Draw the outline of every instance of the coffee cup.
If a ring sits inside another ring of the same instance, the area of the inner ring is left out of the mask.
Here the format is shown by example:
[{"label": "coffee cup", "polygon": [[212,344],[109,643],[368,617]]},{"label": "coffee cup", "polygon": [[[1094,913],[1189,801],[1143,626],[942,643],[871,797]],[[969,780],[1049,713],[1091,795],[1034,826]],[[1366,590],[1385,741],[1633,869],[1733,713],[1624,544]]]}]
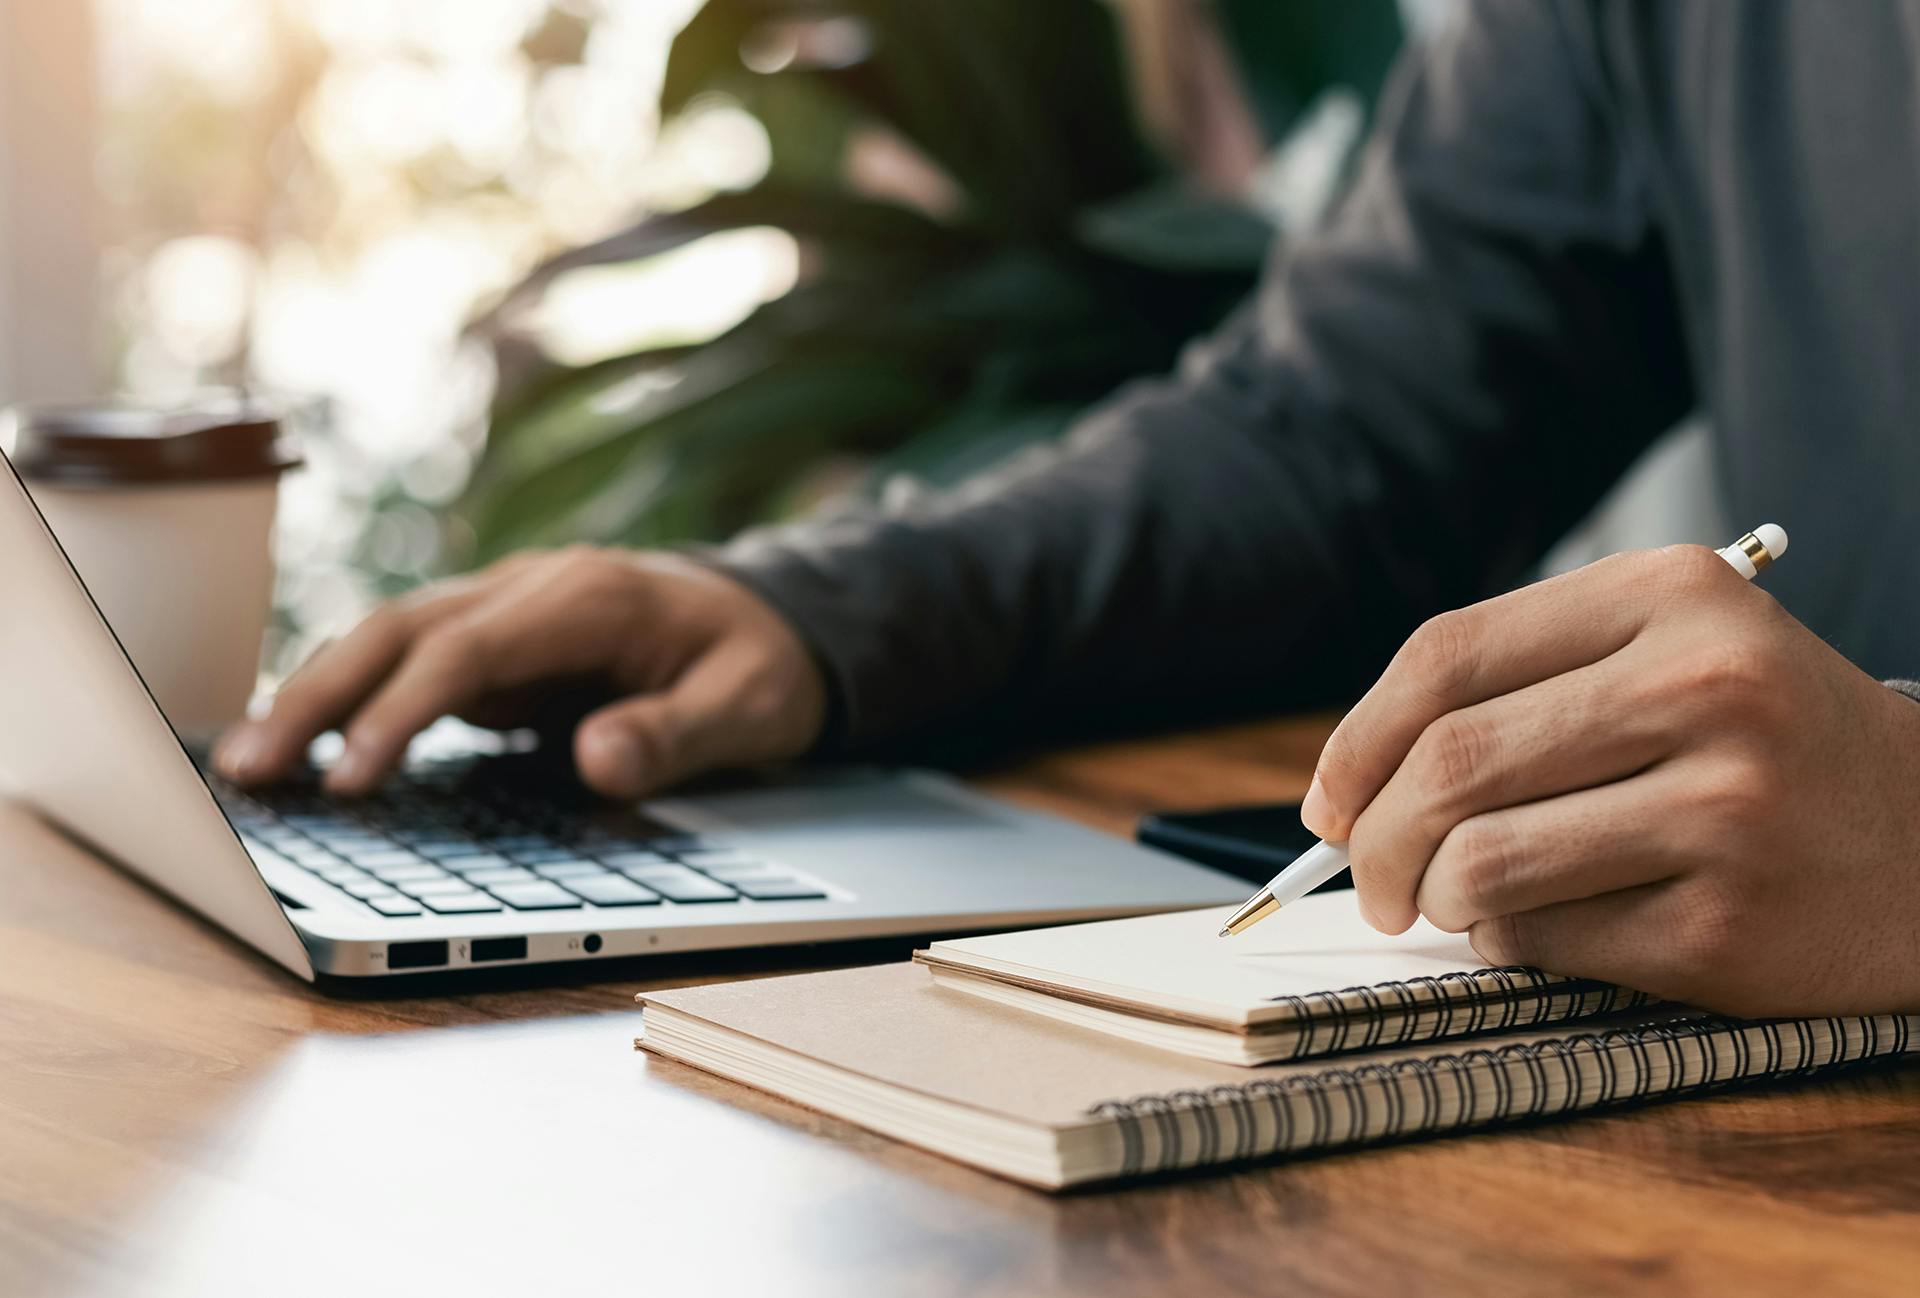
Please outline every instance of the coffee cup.
[{"label": "coffee cup", "polygon": [[257,678],[274,581],[271,535],[281,475],[300,460],[277,412],[260,401],[237,396],[164,409],[117,403],[19,408],[12,412],[15,467],[102,612],[174,728],[190,739],[207,739],[243,715]]}]

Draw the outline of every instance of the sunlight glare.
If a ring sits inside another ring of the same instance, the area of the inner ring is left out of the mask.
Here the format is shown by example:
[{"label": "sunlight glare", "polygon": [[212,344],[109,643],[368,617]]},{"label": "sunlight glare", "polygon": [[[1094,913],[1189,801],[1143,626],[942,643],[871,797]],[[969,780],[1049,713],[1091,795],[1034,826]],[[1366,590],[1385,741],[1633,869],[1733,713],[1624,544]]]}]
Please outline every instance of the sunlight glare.
[{"label": "sunlight glare", "polygon": [[557,277],[531,315],[532,331],[545,352],[568,365],[583,365],[646,347],[701,341],[735,325],[758,305],[791,289],[798,272],[798,249],[791,235],[768,226],[714,234],[669,253],[632,264],[583,268]]}]

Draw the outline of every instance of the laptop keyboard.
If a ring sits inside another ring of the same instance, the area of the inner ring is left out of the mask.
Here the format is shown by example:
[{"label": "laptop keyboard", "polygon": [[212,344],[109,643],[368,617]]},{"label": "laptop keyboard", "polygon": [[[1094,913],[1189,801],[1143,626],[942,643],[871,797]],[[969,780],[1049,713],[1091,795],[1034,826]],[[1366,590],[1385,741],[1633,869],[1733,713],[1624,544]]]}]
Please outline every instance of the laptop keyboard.
[{"label": "laptop keyboard", "polygon": [[514,759],[487,758],[439,764],[411,771],[374,796],[352,800],[329,797],[313,780],[245,792],[209,773],[208,782],[249,852],[268,872],[291,867],[322,881],[373,914],[389,917],[688,906],[728,906],[754,902],[827,900],[828,892],[816,880],[704,836],[688,834],[632,811],[604,806],[552,788],[530,791],[483,772]]}]

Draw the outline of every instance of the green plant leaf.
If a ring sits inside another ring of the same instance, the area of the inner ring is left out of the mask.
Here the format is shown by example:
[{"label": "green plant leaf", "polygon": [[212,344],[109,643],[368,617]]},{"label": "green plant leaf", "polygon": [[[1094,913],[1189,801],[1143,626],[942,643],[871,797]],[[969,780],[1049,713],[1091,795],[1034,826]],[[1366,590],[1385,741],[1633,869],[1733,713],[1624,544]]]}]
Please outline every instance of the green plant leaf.
[{"label": "green plant leaf", "polygon": [[592,246],[595,262],[629,261],[657,255],[718,231],[757,226],[782,228],[799,239],[818,241],[828,246],[854,244],[870,256],[943,257],[962,255],[978,247],[980,241],[963,230],[937,222],[905,206],[840,192],[796,188],[776,182],[737,192],[717,195],[691,208],[654,217],[613,238]]},{"label": "green plant leaf", "polygon": [[606,521],[604,499],[634,496],[633,480],[649,481],[648,457],[694,454],[724,462],[743,475],[752,476],[760,457],[788,455],[797,449],[811,457],[821,445],[858,444],[878,428],[923,418],[935,395],[926,382],[884,356],[866,355],[783,359],[667,413],[604,430],[601,437],[523,473],[498,477],[471,504],[470,521],[481,540],[481,560],[530,544],[547,544],[558,538],[604,539],[622,528]]},{"label": "green plant leaf", "polygon": [[842,180],[849,139],[862,118],[858,107],[832,86],[799,72],[780,75],[753,75],[732,84],[731,93],[761,124],[767,135],[770,159],[767,180],[775,184],[812,189],[837,188]]},{"label": "green plant leaf", "polygon": [[1158,166],[1137,124],[1126,89],[1113,15],[1105,5],[1053,0],[1041,8],[1025,0],[863,0],[857,6],[872,23],[876,56],[860,65],[821,75],[925,152],[932,161],[959,181],[971,201],[973,218],[1009,232],[1042,233],[1063,229],[1077,203],[1147,182]]},{"label": "green plant leaf", "polygon": [[729,349],[703,348],[678,363],[603,370],[578,380],[514,423],[512,437],[490,442],[489,453],[469,488],[469,497],[480,502],[555,463],[589,451],[602,442],[721,393],[773,363],[772,353],[764,347],[744,345]]},{"label": "green plant leaf", "polygon": [[[513,477],[622,425],[664,415],[744,378],[780,355],[796,357],[860,350],[893,355],[897,362],[927,365],[971,352],[979,326],[943,309],[939,293],[914,289],[881,299],[867,283],[822,278],[762,306],[722,336],[698,346],[663,348],[578,369],[554,367],[501,401],[473,490],[483,490],[494,478]],[[621,399],[622,390],[645,397],[641,404]]]},{"label": "green plant leaf", "polygon": [[[529,354],[517,362],[512,376],[503,371],[492,405],[488,447],[490,458],[500,455],[519,438],[531,435],[543,420],[551,417],[548,408],[581,392],[603,391],[610,386],[688,360],[701,350],[701,345],[674,345],[604,360],[585,366],[568,366],[543,356],[531,340],[513,339],[512,346]],[[495,337],[496,353],[508,345],[505,339]]]},{"label": "green plant leaf", "polygon": [[720,194],[683,210],[655,215],[604,239],[566,251],[536,266],[501,304],[475,322],[473,328],[482,332],[500,328],[498,323],[564,273],[589,267],[637,262],[675,250],[714,233],[765,225],[782,229],[802,240],[822,244],[830,256],[837,250],[857,249],[865,261],[953,259],[967,256],[982,247],[979,238],[970,232],[941,224],[900,205],[839,192],[793,188],[774,181],[743,191]]},{"label": "green plant leaf", "polygon": [[741,46],[768,19],[791,11],[794,6],[781,0],[707,0],[677,34],[671,45],[663,75],[660,103],[663,116],[681,111],[698,93],[749,75],[740,60]]},{"label": "green plant leaf", "polygon": [[1216,0],[1217,12],[1249,98],[1268,140],[1279,141],[1295,124],[1300,113],[1326,90],[1337,85],[1352,89],[1368,107],[1375,101],[1404,38],[1397,0]]},{"label": "green plant leaf", "polygon": [[1182,185],[1164,185],[1140,191],[1110,201],[1081,208],[1075,230],[1086,245],[1108,255],[1140,265],[1168,271],[1230,272],[1243,275],[1258,273],[1276,232],[1270,223],[1245,207]]},{"label": "green plant leaf", "polygon": [[[673,44],[662,93],[663,110],[676,113],[709,91],[729,95],[766,124],[774,160],[763,184],[661,217],[542,267],[515,303],[567,268],[651,257],[716,231],[765,224],[791,231],[805,247],[801,283],[713,341],[566,370],[531,354],[524,336],[493,328],[506,376],[483,461],[458,511],[471,523],[482,559],[525,545],[587,539],[639,545],[718,535],[789,508],[824,463],[948,484],[1066,428],[1082,409],[1131,377],[1164,369],[1188,339],[1219,321],[1251,287],[1271,235],[1259,218],[1181,189],[1136,126],[1111,6],[1098,0],[708,0]],[[1391,0],[1221,0],[1223,21],[1263,120],[1277,132],[1330,84],[1373,94],[1400,33]],[[842,163],[849,132],[871,126],[907,144],[959,186],[963,208],[951,222],[858,194]],[[740,53],[764,23],[826,17],[863,23],[867,50],[849,66],[750,71]]]},{"label": "green plant leaf", "polygon": [[[913,144],[966,191],[975,217],[1025,230],[1059,229],[1084,197],[1114,195],[1151,178],[1158,167],[1130,107],[1113,16],[1103,4],[1080,0],[1051,0],[1042,8],[1023,0],[845,0],[829,5],[796,0],[710,0],[674,43],[660,100],[663,113],[680,111],[702,91],[723,91],[754,101],[761,85],[787,79],[811,81]],[[794,68],[755,78],[739,61],[739,48],[769,21],[830,13],[865,24],[874,53],[844,69]]]}]

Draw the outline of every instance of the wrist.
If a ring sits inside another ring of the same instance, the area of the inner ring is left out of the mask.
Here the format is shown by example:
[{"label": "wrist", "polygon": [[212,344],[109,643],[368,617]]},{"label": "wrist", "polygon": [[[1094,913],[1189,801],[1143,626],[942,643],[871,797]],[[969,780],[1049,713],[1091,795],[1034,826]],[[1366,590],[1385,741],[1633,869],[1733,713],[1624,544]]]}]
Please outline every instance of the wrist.
[{"label": "wrist", "polygon": [[797,605],[782,592],[777,572],[767,572],[728,553],[726,547],[715,545],[692,545],[673,551],[674,557],[737,587],[766,608],[794,636],[809,671],[809,682],[817,688],[817,717],[802,756],[833,756],[845,748],[849,714],[847,682],[805,614],[804,600]]}]

